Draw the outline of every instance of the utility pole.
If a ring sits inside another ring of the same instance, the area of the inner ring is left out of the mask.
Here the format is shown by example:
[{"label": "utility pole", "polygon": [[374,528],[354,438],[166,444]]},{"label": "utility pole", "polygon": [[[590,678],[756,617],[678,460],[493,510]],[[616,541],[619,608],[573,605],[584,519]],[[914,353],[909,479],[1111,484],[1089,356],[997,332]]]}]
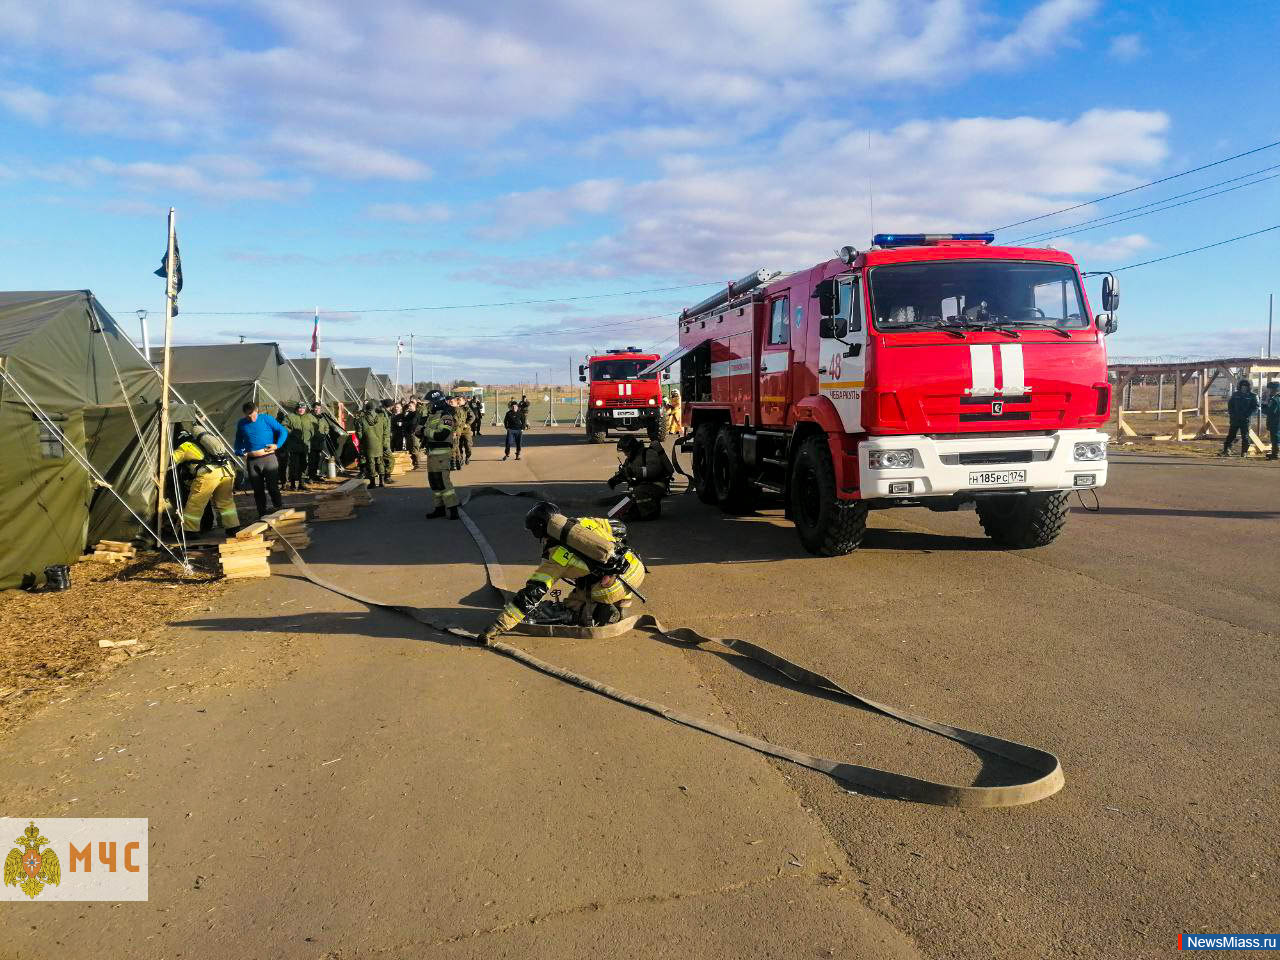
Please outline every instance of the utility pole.
[{"label": "utility pole", "polygon": [[147,309],[140,308],[136,312],[140,323],[143,352],[148,363],[151,363],[149,334],[147,320],[149,313]]},{"label": "utility pole", "polygon": [[1266,348],[1266,354],[1268,358],[1272,357],[1272,340],[1273,302],[1274,294],[1269,294],[1268,317],[1268,328]]},{"label": "utility pole", "polygon": [[415,334],[411,333],[410,338],[410,374],[411,378],[410,393],[412,395],[416,393],[415,353]]},{"label": "utility pole", "polygon": [[175,286],[175,241],[176,213],[171,206],[168,216],[168,228],[166,264],[165,322],[162,368],[162,382],[159,451],[157,473],[157,506],[156,531],[158,538],[163,536],[162,526],[165,513],[164,482],[168,466],[171,440],[170,436],[169,409],[171,340],[174,305],[176,297]]}]

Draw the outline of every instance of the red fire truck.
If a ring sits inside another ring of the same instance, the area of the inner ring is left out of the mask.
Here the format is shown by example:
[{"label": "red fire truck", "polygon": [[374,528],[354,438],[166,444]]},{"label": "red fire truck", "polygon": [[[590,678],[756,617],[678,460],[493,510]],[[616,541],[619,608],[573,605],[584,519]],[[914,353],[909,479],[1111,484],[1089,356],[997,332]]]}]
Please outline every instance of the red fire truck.
[{"label": "red fire truck", "polygon": [[601,355],[589,357],[587,363],[579,366],[579,380],[589,384],[585,425],[587,440],[592,443],[604,442],[609,430],[620,431],[645,430],[652,439],[665,439],[666,433],[662,407],[663,402],[658,371],[640,373],[659,359],[659,355],[639,352],[635,346],[624,349],[612,349]]},{"label": "red fire truck", "polygon": [[1103,313],[1091,318],[1079,268],[1068,254],[1056,250],[994,246],[992,234],[879,235],[865,252],[846,246],[838,258],[789,275],[759,271],[683,312],[679,321],[680,347],[640,373],[649,377],[679,361],[685,421],[698,496],[731,512],[749,511],[763,494],[780,495],[806,549],[823,556],[849,553],[861,543],[869,509],[914,505],[947,512],[972,503],[986,535],[1009,547],[1035,547],[1054,541],[1066,521],[1068,492],[1104,485],[1110,393],[1103,336],[1114,331],[1119,288],[1109,273],[1102,280]]}]

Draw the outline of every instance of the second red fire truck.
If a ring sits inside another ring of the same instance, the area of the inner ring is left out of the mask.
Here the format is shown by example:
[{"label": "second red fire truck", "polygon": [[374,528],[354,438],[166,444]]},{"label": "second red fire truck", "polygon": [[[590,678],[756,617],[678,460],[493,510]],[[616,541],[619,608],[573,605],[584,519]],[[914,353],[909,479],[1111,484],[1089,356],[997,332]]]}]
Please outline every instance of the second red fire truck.
[{"label": "second red fire truck", "polygon": [[806,549],[823,556],[849,553],[861,543],[869,508],[913,505],[948,511],[972,504],[987,535],[1008,547],[1034,547],[1052,542],[1065,524],[1069,492],[1103,486],[1107,473],[1105,424],[1111,404],[1103,336],[1114,331],[1118,292],[1113,275],[1103,276],[1103,315],[1091,316],[1080,272],[1070,255],[1056,250],[995,246],[991,234],[880,234],[865,252],[846,246],[838,258],[786,276],[760,270],[681,314],[679,348],[639,373],[643,378],[678,363],[697,494],[730,513],[751,510],[762,495],[780,495]]}]

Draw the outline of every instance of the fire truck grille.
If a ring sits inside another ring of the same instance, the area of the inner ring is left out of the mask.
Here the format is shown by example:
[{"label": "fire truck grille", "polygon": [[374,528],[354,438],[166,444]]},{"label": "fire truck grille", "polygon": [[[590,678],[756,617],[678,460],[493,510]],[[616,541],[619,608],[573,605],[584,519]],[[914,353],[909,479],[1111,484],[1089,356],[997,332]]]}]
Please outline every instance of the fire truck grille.
[{"label": "fire truck grille", "polygon": [[948,465],[986,465],[1024,463],[1047,461],[1051,455],[1051,451],[1013,450],[1006,450],[939,455],[941,462]]}]

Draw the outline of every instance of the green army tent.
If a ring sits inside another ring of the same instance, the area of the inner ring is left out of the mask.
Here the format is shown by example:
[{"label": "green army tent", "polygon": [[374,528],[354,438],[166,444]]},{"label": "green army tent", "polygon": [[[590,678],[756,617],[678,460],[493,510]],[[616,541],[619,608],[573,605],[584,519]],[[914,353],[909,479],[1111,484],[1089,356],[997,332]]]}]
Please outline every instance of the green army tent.
[{"label": "green army tent", "polygon": [[[274,413],[276,403],[290,406],[300,398],[310,400],[310,389],[302,391],[276,343],[267,343],[173,346],[170,350],[170,380],[182,399],[201,408],[225,438],[233,441],[236,424],[241,417],[244,402],[257,402],[268,412]],[[163,358],[163,348],[152,347],[151,361],[159,368]]]},{"label": "green army tent", "polygon": [[358,395],[358,400],[362,403],[368,399],[374,399],[380,401],[384,396],[381,390],[381,384],[370,367],[354,367],[352,368],[341,368],[340,372]]},{"label": "green army tent", "polygon": [[383,398],[393,398],[395,394],[394,387],[390,375],[381,373],[375,373],[374,376],[379,385],[379,396]]},{"label": "green army tent", "polygon": [[156,509],[155,465],[157,457],[160,380],[90,291],[0,292],[0,486],[0,590],[18,585],[26,573],[40,573],[48,565],[76,561],[88,544],[104,538],[130,539],[144,526],[133,514],[151,521]]}]

